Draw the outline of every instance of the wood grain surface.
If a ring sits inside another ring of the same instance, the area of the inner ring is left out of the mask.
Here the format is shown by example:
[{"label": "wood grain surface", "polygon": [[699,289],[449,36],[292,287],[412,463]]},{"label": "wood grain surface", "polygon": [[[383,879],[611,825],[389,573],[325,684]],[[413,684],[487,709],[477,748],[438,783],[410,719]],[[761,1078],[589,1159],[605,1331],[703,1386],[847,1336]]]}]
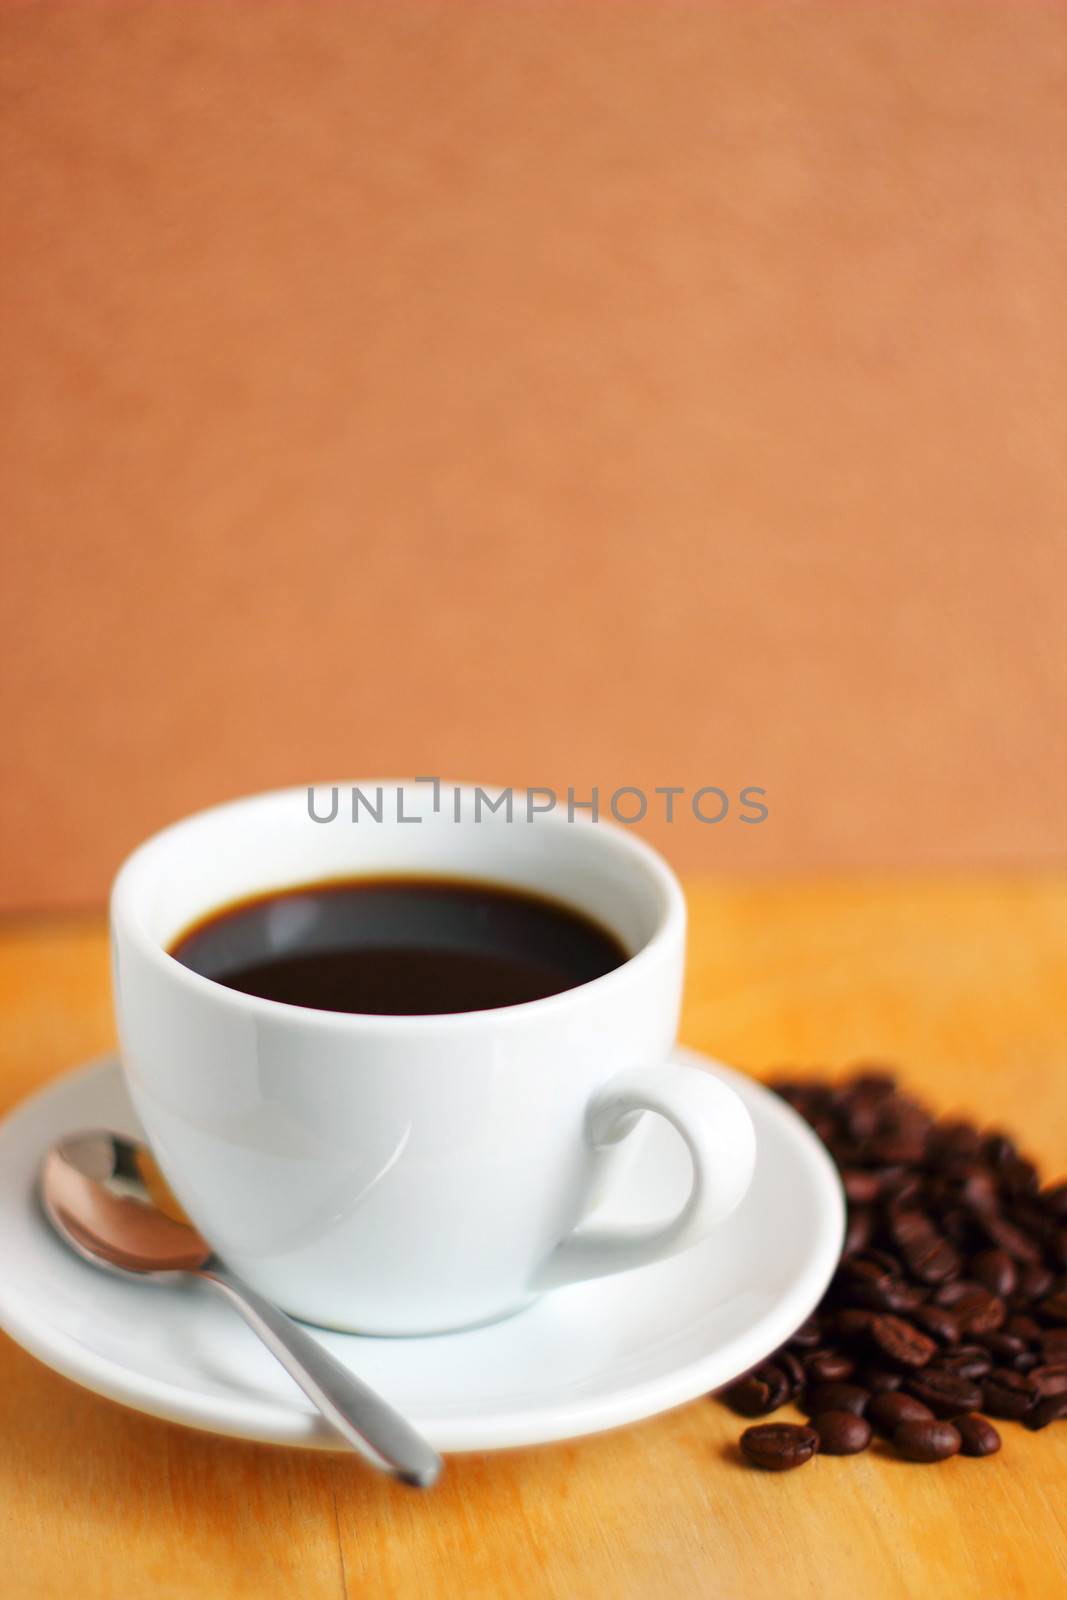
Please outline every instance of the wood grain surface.
[{"label": "wood grain surface", "polygon": [[[186,1600],[316,1600],[384,1596],[476,1600],[548,1596],[566,1600],[658,1600],[676,1596],[962,1597],[1063,1595],[1067,1583],[1067,1426],[1034,1437],[1007,1423],[999,1457],[919,1468],[874,1452],[853,1460],[824,1459],[782,1478],[752,1472],[737,1462],[738,1419],[707,1400],[638,1426],[564,1446],[451,1459],[441,1488],[425,1498],[401,1491],[347,1460],[222,1440],[143,1417],[74,1387],[3,1339],[0,1343],[0,1594],[21,1600]],[[1067,881],[813,883],[774,887],[690,886],[693,939],[684,1039],[762,1075],[782,1062],[839,1067],[860,1057],[899,1060],[906,1081],[940,1109],[961,1108],[1014,1130],[1049,1172],[1067,1168]],[[4,1106],[112,1041],[104,929],[96,920],[8,923],[0,934],[0,1097]]]}]

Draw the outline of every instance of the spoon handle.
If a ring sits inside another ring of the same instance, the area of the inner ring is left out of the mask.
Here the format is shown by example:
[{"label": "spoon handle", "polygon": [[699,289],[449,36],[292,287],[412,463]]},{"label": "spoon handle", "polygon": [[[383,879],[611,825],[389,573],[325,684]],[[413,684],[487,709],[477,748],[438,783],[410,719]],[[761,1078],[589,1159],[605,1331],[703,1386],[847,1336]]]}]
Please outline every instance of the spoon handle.
[{"label": "spoon handle", "polygon": [[213,1265],[195,1273],[221,1291],[327,1419],[372,1464],[414,1487],[429,1488],[442,1471],[442,1459],[398,1412],[333,1357],[302,1326],[227,1271]]}]

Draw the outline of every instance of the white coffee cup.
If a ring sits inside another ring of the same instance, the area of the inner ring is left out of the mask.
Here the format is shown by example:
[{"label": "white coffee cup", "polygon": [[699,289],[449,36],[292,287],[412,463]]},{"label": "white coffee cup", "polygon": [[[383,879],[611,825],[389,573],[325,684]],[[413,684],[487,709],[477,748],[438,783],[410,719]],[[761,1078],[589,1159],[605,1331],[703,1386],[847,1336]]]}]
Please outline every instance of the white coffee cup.
[{"label": "white coffee cup", "polygon": [[[624,829],[552,812],[528,820],[518,795],[514,815],[474,811],[473,790],[435,811],[429,786],[403,787],[400,821],[389,784],[381,823],[362,810],[356,823],[343,804],[331,822],[313,820],[306,788],[254,796],[199,813],[157,834],[126,859],[111,899],[113,974],[122,1058],[133,1099],[166,1177],[195,1224],[243,1279],[299,1318],[366,1334],[422,1334],[476,1324],[514,1311],[548,1288],[645,1264],[693,1245],[733,1210],[748,1187],[754,1164],[754,1130],[739,1097],[709,1074],[672,1061],[683,975],[686,906],[677,880],[659,855]],[[321,1011],[250,996],[193,972],[167,950],[196,919],[247,896],[339,877],[382,874],[444,874],[534,890],[576,906],[615,932],[632,956],[604,976],[544,999],[497,1009],[443,1015],[388,1016]],[[644,1111],[667,1117],[685,1140],[692,1160],[692,1186],[681,1213],[659,1226],[604,1229],[579,1224],[603,1195]]]}]

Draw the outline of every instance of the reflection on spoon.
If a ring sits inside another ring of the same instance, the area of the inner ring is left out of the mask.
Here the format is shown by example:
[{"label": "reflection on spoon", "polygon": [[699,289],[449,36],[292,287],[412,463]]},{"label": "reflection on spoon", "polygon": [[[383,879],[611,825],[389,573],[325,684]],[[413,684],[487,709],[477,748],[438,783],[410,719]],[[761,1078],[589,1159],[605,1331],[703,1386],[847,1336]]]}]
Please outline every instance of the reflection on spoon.
[{"label": "reflection on spoon", "polygon": [[40,1193],[44,1210],[56,1231],[83,1258],[118,1275],[172,1283],[177,1275],[190,1274],[214,1285],[234,1306],[327,1419],[352,1446],[377,1467],[416,1487],[431,1487],[443,1469],[440,1457],[404,1418],[337,1361],[306,1330],[223,1268],[174,1200],[147,1147],[113,1133],[100,1131],[66,1137],[49,1151],[40,1170]]}]

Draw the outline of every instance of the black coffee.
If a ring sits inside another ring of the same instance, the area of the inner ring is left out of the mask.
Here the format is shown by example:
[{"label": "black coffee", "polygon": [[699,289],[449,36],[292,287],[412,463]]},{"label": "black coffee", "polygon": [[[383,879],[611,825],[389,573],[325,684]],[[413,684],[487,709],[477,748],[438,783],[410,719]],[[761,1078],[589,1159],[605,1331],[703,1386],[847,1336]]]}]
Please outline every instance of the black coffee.
[{"label": "black coffee", "polygon": [[603,975],[628,960],[628,953],[612,933],[565,904],[522,891],[473,881],[430,878],[371,878],[310,884],[226,906],[184,931],[169,952],[191,970],[241,992],[295,1005],[342,1012],[400,1015],[453,1013],[504,1007],[553,995]]}]

